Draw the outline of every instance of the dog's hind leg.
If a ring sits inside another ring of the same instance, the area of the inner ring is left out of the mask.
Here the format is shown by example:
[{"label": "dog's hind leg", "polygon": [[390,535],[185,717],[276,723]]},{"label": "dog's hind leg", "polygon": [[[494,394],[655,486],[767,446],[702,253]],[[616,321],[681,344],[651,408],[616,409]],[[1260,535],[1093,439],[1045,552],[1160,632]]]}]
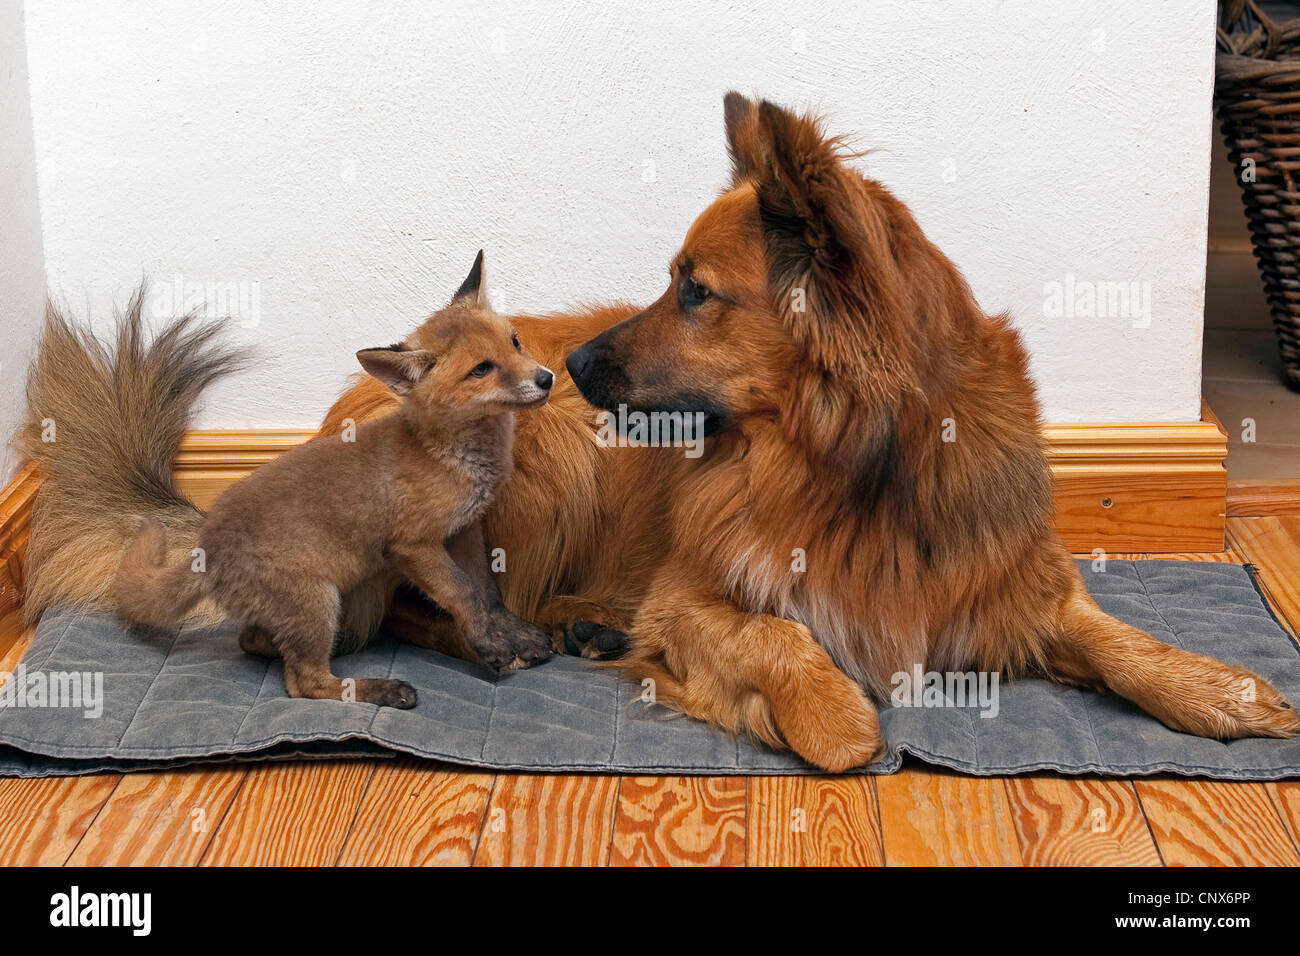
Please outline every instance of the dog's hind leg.
[{"label": "dog's hind leg", "polygon": [[1264,679],[1247,670],[1171,646],[1102,612],[1079,581],[1062,606],[1058,633],[1048,648],[1047,675],[1062,683],[1105,686],[1139,706],[1175,730],[1218,739],[1249,737],[1291,737],[1300,732],[1300,717],[1290,703]]},{"label": "dog's hind leg", "polygon": [[453,618],[413,586],[403,586],[396,591],[383,622],[383,630],[404,643],[444,653],[477,663],[477,659],[465,641]]}]

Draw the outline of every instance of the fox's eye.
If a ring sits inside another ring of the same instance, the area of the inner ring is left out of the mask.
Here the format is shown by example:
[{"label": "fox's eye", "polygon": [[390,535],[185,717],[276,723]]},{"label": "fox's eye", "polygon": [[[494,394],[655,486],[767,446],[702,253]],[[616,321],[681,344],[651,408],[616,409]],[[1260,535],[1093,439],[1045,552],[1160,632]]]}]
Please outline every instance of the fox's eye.
[{"label": "fox's eye", "polygon": [[480,363],[469,372],[469,376],[477,378],[484,377],[494,370],[496,366],[492,361],[485,361]]},{"label": "fox's eye", "polygon": [[521,350],[521,345],[517,335],[512,335],[512,343],[516,350]]},{"label": "fox's eye", "polygon": [[693,279],[687,279],[684,285],[682,295],[683,307],[688,309],[700,305],[713,294],[707,287]]}]

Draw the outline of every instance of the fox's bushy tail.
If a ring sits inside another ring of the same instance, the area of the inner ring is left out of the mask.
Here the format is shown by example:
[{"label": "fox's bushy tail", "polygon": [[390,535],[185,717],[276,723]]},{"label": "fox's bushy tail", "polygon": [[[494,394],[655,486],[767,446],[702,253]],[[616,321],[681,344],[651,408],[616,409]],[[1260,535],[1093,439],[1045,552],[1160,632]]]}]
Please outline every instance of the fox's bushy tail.
[{"label": "fox's bushy tail", "polygon": [[[149,340],[142,317],[147,287],[142,283],[117,321],[112,337],[106,342],[67,318],[53,303],[47,304],[44,329],[28,371],[25,416],[14,437],[21,458],[36,462],[42,478],[31,522],[26,580],[25,613],[30,622],[55,603],[118,611],[114,581],[122,556],[144,518],[156,522],[169,551],[167,565],[176,564],[194,548],[203,513],[174,486],[172,464],[199,397],[211,382],[243,366],[244,354],[221,343],[219,323],[201,323],[194,314],[172,321]],[[207,605],[197,616],[214,617],[215,609]]]}]

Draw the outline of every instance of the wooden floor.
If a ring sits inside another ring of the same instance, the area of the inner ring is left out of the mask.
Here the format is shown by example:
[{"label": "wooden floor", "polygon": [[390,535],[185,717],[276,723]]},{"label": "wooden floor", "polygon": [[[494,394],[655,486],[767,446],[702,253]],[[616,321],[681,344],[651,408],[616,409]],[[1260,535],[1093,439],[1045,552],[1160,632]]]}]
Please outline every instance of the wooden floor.
[{"label": "wooden floor", "polygon": [[[34,780],[0,779],[0,862],[8,864],[87,865],[504,864],[940,865],[945,864],[1060,865],[1300,865],[1300,782],[1232,783],[1163,778],[1129,780],[1051,776],[973,778],[914,765],[887,777],[665,778],[470,773],[410,760],[353,760]],[[1275,609],[1296,631],[1300,623],[1300,517],[1230,518],[1230,551],[1215,555],[1150,556],[1251,563],[1257,566]],[[16,646],[0,662],[0,669],[12,670],[24,647]]]}]

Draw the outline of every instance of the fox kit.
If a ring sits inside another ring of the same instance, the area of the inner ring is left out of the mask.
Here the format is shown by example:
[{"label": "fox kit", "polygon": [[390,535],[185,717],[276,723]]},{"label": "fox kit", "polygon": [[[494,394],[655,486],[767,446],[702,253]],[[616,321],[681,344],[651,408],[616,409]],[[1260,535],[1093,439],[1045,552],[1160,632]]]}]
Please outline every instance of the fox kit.
[{"label": "fox kit", "polygon": [[538,407],[547,400],[555,376],[525,352],[507,319],[491,312],[483,298],[482,252],[449,306],[433,315],[403,343],[356,353],[364,370],[403,398],[398,411],[335,436],[320,436],[290,451],[230,487],[212,506],[198,532],[198,549],[180,563],[168,564],[164,525],[147,517],[124,555],[116,576],[116,605],[129,622],[172,627],[205,596],[243,623],[239,642],[246,651],[284,658],[286,688],[291,697],[356,700],[404,709],[416,705],[416,689],[400,679],[362,679],[347,687],[331,672],[330,654],[365,643],[369,634],[347,634],[344,596],[375,578],[403,579],[419,588],[449,614],[471,656],[494,667],[522,667],[546,659],[551,652],[547,635],[505,612],[485,567],[477,574],[475,556],[455,561],[445,542],[480,518],[511,471],[514,411]]}]

